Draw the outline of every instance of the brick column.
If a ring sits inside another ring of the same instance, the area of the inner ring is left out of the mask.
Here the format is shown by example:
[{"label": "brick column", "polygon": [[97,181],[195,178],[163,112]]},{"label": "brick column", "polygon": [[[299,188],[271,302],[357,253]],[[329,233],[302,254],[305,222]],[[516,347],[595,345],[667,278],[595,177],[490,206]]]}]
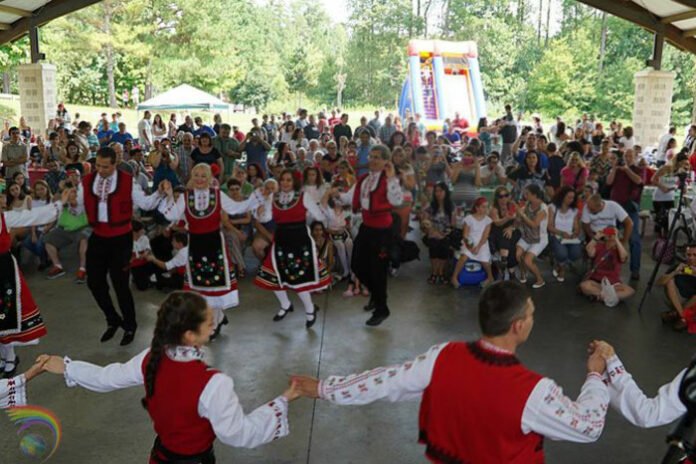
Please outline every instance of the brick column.
[{"label": "brick column", "polygon": [[56,66],[48,63],[29,63],[18,66],[20,98],[20,115],[24,116],[27,123],[37,134],[45,135],[49,120],[53,118],[56,112]]},{"label": "brick column", "polygon": [[635,73],[635,90],[633,118],[633,126],[636,142],[641,145],[644,149],[649,146],[657,146],[660,136],[667,132],[670,123],[673,89],[675,73],[665,71],[659,71],[649,68]]}]

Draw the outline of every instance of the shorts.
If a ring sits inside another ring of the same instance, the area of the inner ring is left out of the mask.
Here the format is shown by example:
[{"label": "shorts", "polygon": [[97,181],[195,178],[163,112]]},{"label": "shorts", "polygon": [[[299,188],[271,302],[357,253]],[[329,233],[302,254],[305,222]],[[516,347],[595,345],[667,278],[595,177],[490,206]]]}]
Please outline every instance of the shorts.
[{"label": "shorts", "polygon": [[74,231],[68,231],[60,227],[51,230],[45,235],[44,242],[53,246],[57,249],[60,249],[70,245],[89,238],[91,234],[91,228],[87,227]]},{"label": "shorts", "polygon": [[674,277],[674,281],[678,291],[681,297],[688,300],[695,296],[696,296],[696,276],[692,275],[684,274],[679,274]]},{"label": "shorts", "polygon": [[540,242],[535,244],[531,244],[527,243],[524,239],[520,238],[516,245],[519,248],[523,249],[523,251],[528,252],[538,257],[544,250],[548,244],[548,239],[540,241]]}]

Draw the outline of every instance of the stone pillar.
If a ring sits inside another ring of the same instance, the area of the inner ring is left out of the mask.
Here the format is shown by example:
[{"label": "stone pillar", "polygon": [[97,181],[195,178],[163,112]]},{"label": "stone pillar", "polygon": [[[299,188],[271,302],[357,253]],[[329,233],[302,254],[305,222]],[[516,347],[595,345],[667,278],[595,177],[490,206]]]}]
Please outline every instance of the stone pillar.
[{"label": "stone pillar", "polygon": [[674,80],[676,75],[672,72],[658,71],[650,68],[635,73],[635,90],[633,120],[634,135],[637,143],[641,145],[644,149],[649,146],[657,146],[660,136],[667,132],[670,122]]},{"label": "stone pillar", "polygon": [[49,120],[53,118],[56,112],[56,66],[48,63],[30,63],[20,65],[18,69],[20,97],[20,115],[25,117],[26,122],[38,134],[45,134]]}]

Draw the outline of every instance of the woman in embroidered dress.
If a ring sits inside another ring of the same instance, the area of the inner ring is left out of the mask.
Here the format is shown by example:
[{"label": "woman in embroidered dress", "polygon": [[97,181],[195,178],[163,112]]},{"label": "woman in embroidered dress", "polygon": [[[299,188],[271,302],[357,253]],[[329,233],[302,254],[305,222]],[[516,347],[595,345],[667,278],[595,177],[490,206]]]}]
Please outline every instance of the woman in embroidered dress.
[{"label": "woman in embroidered dress", "polygon": [[70,190],[66,188],[62,195],[62,201],[28,210],[18,211],[7,211],[3,213],[0,204],[0,377],[11,378],[16,374],[19,358],[15,353],[16,346],[37,344],[40,338],[46,335],[46,329],[38,307],[34,300],[16,260],[10,251],[12,240],[10,232],[14,228],[25,228],[47,224],[56,220]]},{"label": "woman in embroidered dress", "polygon": [[223,310],[237,306],[239,302],[236,277],[234,266],[228,255],[226,243],[221,227],[221,214],[223,210],[229,215],[241,214],[254,208],[263,201],[263,197],[259,191],[253,192],[249,199],[238,203],[226,195],[221,195],[220,190],[212,187],[213,177],[210,165],[200,162],[191,170],[191,177],[185,193],[174,200],[171,185],[167,183],[164,188],[170,199],[160,205],[160,210],[168,220],[174,222],[185,219],[188,225],[189,237],[189,256],[186,268],[185,290],[193,290],[203,295],[215,312],[216,337],[222,324],[228,323]]},{"label": "woman in embroidered dress", "polygon": [[281,307],[272,320],[279,321],[294,309],[285,290],[290,289],[295,291],[302,302],[306,313],[306,327],[311,328],[316,321],[316,312],[319,308],[312,303],[311,292],[319,291],[329,286],[331,278],[326,268],[317,255],[316,247],[306,223],[307,213],[317,219],[325,216],[313,199],[301,192],[300,179],[290,170],[284,170],[279,177],[279,192],[273,195],[273,218],[277,227],[270,250],[262,264],[255,279],[255,284],[261,288],[274,291]]},{"label": "woman in embroidered dress", "polygon": [[248,414],[244,412],[234,389],[233,380],[225,374],[210,368],[203,361],[203,347],[208,343],[214,327],[214,312],[197,293],[176,291],[170,294],[159,309],[151,346],[124,364],[116,363],[103,367],[89,363],[53,356],[45,359],[44,370],[56,374],[63,374],[68,386],[80,386],[89,390],[102,393],[141,385],[145,385],[145,396],[141,402],[151,418],[157,435],[150,456],[149,464],[180,463],[215,464],[213,444],[216,439],[229,446],[253,448],[285,436],[289,433],[288,414],[288,403],[299,397],[294,383],[281,395]]}]

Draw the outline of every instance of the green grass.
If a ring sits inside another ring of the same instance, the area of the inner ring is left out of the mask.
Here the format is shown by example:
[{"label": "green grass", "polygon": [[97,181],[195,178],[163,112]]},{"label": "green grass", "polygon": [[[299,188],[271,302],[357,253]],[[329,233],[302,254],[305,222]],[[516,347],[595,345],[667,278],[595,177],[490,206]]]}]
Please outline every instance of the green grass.
[{"label": "green grass", "polygon": [[[135,136],[138,121],[142,118],[143,112],[137,112],[133,109],[115,109],[103,106],[89,106],[73,104],[64,102],[73,120],[78,113],[81,120],[87,120],[94,124],[99,120],[102,113],[107,113],[111,121],[111,114],[117,111],[121,112],[122,116],[121,120],[126,123],[127,130]],[[251,120],[256,117],[261,118],[262,114],[220,111],[223,121],[235,126],[239,126],[242,131],[247,131],[251,126]],[[371,119],[373,115],[374,109],[368,108],[348,108],[342,110],[349,114],[349,124],[354,128],[358,126],[360,117],[364,115]],[[189,114],[193,117],[201,116],[205,123],[212,125],[215,112],[207,111],[191,111],[179,110],[173,112],[177,114],[177,123],[182,124],[185,114]],[[6,106],[15,112],[15,116],[8,117],[12,124],[17,124],[21,115],[19,101],[0,99],[0,105]],[[159,112],[165,122],[167,122],[172,111],[166,111]],[[317,113],[319,109],[308,108],[310,112]],[[396,113],[396,110],[382,110],[389,111]]]}]

